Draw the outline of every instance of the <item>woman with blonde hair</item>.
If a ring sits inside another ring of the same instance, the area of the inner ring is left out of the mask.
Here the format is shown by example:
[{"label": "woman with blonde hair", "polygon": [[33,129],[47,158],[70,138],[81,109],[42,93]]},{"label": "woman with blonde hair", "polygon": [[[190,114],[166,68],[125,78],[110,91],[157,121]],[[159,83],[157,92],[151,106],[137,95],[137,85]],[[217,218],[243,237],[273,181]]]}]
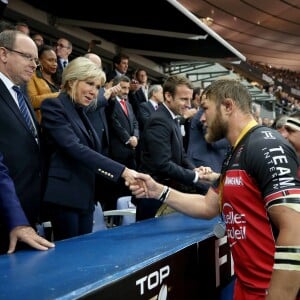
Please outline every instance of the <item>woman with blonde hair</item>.
[{"label": "woman with blonde hair", "polygon": [[92,232],[93,223],[93,213],[95,206],[95,183],[96,173],[116,183],[123,179],[133,181],[136,172],[127,168],[123,165],[114,161],[100,153],[101,145],[96,133],[85,113],[86,107],[95,103],[100,88],[105,82],[105,73],[86,57],[78,57],[70,62],[63,72],[62,77],[62,90],[57,98],[46,99],[41,105],[42,119],[42,128],[47,145],[48,155],[48,172],[45,189],[44,202],[48,218],[52,223],[54,240],[59,240]]}]

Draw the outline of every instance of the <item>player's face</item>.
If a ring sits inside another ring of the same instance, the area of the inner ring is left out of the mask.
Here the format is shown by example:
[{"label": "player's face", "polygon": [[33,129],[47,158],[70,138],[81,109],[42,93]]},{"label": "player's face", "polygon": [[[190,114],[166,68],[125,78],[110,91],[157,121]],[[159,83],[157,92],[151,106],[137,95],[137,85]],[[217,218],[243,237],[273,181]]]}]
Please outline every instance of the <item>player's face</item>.
[{"label": "player's face", "polygon": [[227,129],[227,124],[224,119],[219,108],[217,108],[215,103],[214,101],[210,101],[208,99],[202,100],[201,105],[204,111],[204,113],[201,120],[205,121],[206,126],[207,126],[205,138],[207,142],[211,143],[223,138],[226,137]]}]

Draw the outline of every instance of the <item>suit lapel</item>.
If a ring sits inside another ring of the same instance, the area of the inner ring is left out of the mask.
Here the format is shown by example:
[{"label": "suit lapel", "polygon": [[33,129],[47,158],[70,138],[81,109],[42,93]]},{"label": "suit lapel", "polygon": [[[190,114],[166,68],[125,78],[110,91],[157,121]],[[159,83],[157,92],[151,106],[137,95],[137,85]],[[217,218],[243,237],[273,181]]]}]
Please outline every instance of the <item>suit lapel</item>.
[{"label": "suit lapel", "polygon": [[[17,120],[19,120],[27,131],[30,133],[33,138],[35,138],[34,137],[31,131],[28,127],[15,101],[6,87],[2,80],[0,80],[0,89],[1,91],[0,96],[3,100],[5,102],[15,115]],[[30,103],[29,103],[27,98],[25,95],[25,100],[28,108],[30,112],[32,118],[37,129],[38,129],[38,125],[36,119],[35,120],[35,115]]]},{"label": "suit lapel", "polygon": [[98,137],[93,127],[87,117],[85,118],[88,123],[90,127],[91,132],[93,136],[93,140],[86,128],[79,115],[74,106],[73,102],[69,99],[67,95],[62,96],[60,99],[66,108],[66,114],[69,115],[69,120],[72,120],[80,129],[80,130],[88,140],[92,142],[92,144],[95,144],[95,147],[98,152],[100,148],[100,143],[98,139]]},{"label": "suit lapel", "polygon": [[157,109],[163,111],[164,113],[167,117],[170,123],[173,130],[175,137],[176,137],[179,144],[180,145],[182,145],[182,137],[180,129],[180,128],[177,123],[176,125],[176,120],[174,120],[172,116],[165,106],[163,105],[162,105]]}]

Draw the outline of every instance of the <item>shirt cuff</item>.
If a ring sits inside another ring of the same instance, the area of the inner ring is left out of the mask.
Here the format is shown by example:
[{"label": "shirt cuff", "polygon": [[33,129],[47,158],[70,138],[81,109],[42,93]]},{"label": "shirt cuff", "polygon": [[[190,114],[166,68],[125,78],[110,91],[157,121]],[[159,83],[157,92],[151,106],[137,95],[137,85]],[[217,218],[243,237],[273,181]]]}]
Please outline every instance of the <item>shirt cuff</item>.
[{"label": "shirt cuff", "polygon": [[193,181],[193,183],[197,183],[199,178],[199,175],[197,171],[195,171],[195,177]]}]

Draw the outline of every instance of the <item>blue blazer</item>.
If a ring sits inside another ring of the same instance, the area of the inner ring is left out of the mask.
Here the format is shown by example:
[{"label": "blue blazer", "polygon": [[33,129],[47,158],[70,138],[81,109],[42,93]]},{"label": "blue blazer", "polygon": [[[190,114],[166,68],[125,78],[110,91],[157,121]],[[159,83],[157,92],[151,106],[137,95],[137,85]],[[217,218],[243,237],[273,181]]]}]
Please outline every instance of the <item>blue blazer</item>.
[{"label": "blue blazer", "polygon": [[[14,184],[18,198],[27,217],[32,226],[38,221],[40,209],[41,193],[41,175],[42,171],[41,148],[41,142],[38,137],[38,143],[27,126],[23,117],[17,105],[4,83],[0,79],[0,109],[1,113],[0,122],[0,151],[3,156],[3,162],[9,170],[9,174]],[[36,121],[34,112],[27,98],[26,100],[31,116],[35,123],[39,133],[39,126]]]},{"label": "blue blazer", "polygon": [[143,130],[146,122],[150,117],[153,112],[155,112],[155,110],[151,102],[149,101],[145,102],[140,103],[139,108],[138,123],[139,121],[140,130]]},{"label": "blue blazer", "polygon": [[201,108],[194,116],[191,120],[189,142],[187,150],[187,154],[197,167],[200,166],[208,166],[212,168],[216,172],[220,172],[223,161],[230,146],[228,141],[224,138],[213,143],[207,143],[205,139],[205,130],[200,119],[203,113]]},{"label": "blue blazer", "polygon": [[141,88],[134,92],[130,92],[128,96],[128,100],[129,102],[132,106],[134,112],[137,118],[139,117],[140,111],[140,105],[147,102],[147,98],[146,98],[144,93],[142,89],[143,88]]},{"label": "blue blazer", "polygon": [[154,112],[152,114],[146,124],[143,132],[141,145],[142,149],[141,162],[141,171],[150,174],[160,181],[167,179],[170,179],[186,185],[193,185],[193,181],[195,177],[195,172],[192,170],[195,166],[188,158],[183,148],[182,136],[175,122],[170,113],[164,105],[160,105],[158,109]]},{"label": "blue blazer", "polygon": [[100,148],[101,146],[100,152],[105,155],[108,156],[109,152],[109,132],[106,114],[105,110],[108,105],[108,100],[105,99],[104,94],[105,91],[104,88],[101,88],[98,94],[97,101],[97,106],[95,107],[92,106],[87,108],[86,112],[88,117],[94,128],[98,136],[100,143]]},{"label": "blue blazer", "polygon": [[1,223],[5,225],[10,232],[14,227],[24,225],[30,225],[21,206],[15,190],[14,184],[12,180],[9,176],[7,167],[3,163],[3,157],[0,152],[0,215]]},{"label": "blue blazer", "polygon": [[114,161],[100,154],[100,144],[96,133],[92,125],[86,116],[84,120],[87,126],[85,126],[72,101],[66,93],[60,93],[59,98],[47,99],[41,104],[42,120],[42,128],[47,140],[49,147],[52,148],[50,157],[46,188],[44,197],[44,201],[84,210],[88,209],[94,201],[95,179],[96,173],[114,182],[119,180],[125,168],[125,166]]}]

